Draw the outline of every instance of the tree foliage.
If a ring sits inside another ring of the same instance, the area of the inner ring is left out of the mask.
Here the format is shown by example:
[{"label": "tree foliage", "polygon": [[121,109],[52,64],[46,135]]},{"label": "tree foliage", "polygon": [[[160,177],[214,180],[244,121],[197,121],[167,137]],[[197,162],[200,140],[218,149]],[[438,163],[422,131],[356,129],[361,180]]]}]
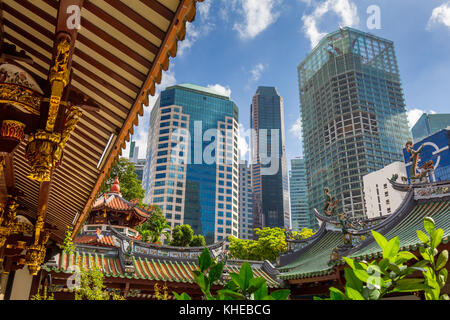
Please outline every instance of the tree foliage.
[{"label": "tree foliage", "polygon": [[255,232],[258,237],[258,240],[246,240],[233,237],[229,237],[230,242],[229,251],[230,249],[230,254],[233,258],[245,260],[256,260],[261,261],[266,260],[273,261],[281,254],[287,250],[287,243],[284,229],[278,228],[267,228],[262,229],[255,228]]},{"label": "tree foliage", "polygon": [[288,234],[288,239],[293,240],[304,240],[310,237],[316,233],[311,229],[307,228],[303,228],[301,231],[293,231]]},{"label": "tree foliage", "polygon": [[189,246],[192,247],[203,247],[207,244],[206,243],[205,239],[203,235],[194,235],[191,242],[190,242]]},{"label": "tree foliage", "polygon": [[172,231],[172,239],[170,243],[171,246],[188,247],[194,247],[205,246],[206,242],[205,243],[205,238],[201,235],[195,235],[193,230],[190,225],[179,225],[174,227]]},{"label": "tree foliage", "polygon": [[161,209],[157,206],[152,206],[152,212],[147,220],[142,224],[136,227],[136,229],[142,236],[142,240],[146,242],[156,243],[160,243],[160,239],[163,234],[166,238],[170,238],[170,226],[167,221]]},{"label": "tree foliage", "polygon": [[[215,297],[211,292],[211,288],[222,276],[224,263],[215,261],[211,256],[209,251],[206,247],[198,259],[198,265],[197,270],[193,271],[195,280],[204,295],[204,299],[209,300],[286,300],[290,294],[290,290],[286,289],[279,290],[272,292],[269,296],[266,280],[262,277],[255,278],[253,274],[253,270],[248,262],[244,262],[241,267],[239,273],[230,273],[231,280],[220,290],[218,290]],[[179,300],[191,300],[191,297],[185,293],[180,294],[173,292],[174,296]]]},{"label": "tree foliage", "polygon": [[[398,236],[388,240],[379,233],[372,231],[373,237],[382,250],[383,258],[379,261],[374,260],[369,263],[363,261],[359,262],[347,257],[343,258],[350,267],[344,270],[346,283],[344,292],[334,287],[330,288],[330,300],[378,300],[389,294],[401,292],[423,292],[426,300],[449,300],[448,295],[440,295],[440,291],[444,286],[447,280],[447,271],[445,267],[448,261],[448,250],[443,250],[435,260],[438,253],[437,247],[442,241],[443,229],[435,229],[433,218],[425,217],[424,226],[428,235],[419,229],[416,233],[423,245],[419,250],[423,260],[418,259],[413,253],[406,251],[400,251],[400,241]],[[423,277],[418,278],[411,278],[411,274],[421,270]],[[315,297],[316,301],[321,299]]]},{"label": "tree foliage", "polygon": [[105,285],[103,284],[103,280],[104,276],[98,266],[94,266],[94,267],[87,270],[82,269],[80,277],[80,286],[75,289],[75,300],[125,300],[125,298],[115,292],[110,293],[105,290]]},{"label": "tree foliage", "polygon": [[67,228],[65,232],[65,236],[63,244],[61,248],[62,248],[64,252],[68,255],[71,255],[75,250],[75,248],[72,237],[73,229],[71,226],[67,226]]},{"label": "tree foliage", "polygon": [[136,174],[134,164],[126,158],[120,158],[116,164],[113,168],[102,190],[103,193],[108,193],[116,177],[120,178],[119,179],[120,185],[120,191],[124,199],[131,201],[138,199],[140,204],[142,204],[142,201],[145,195],[145,191],[142,187],[141,182]]},{"label": "tree foliage", "polygon": [[47,286],[44,286],[44,291],[42,295],[40,293],[40,289],[38,289],[38,292],[34,295],[30,297],[30,300],[56,300],[54,299],[54,295],[52,292],[49,296],[48,291],[48,290]]}]

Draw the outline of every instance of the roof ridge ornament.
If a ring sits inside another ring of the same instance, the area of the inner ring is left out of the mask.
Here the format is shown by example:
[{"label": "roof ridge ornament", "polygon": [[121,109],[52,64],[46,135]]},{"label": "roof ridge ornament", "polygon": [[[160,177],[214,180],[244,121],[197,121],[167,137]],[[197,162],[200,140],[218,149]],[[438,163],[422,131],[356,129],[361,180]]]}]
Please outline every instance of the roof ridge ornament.
[{"label": "roof ridge ornament", "polygon": [[110,193],[113,193],[121,195],[120,190],[120,185],[119,178],[117,175],[112,185],[111,186]]}]

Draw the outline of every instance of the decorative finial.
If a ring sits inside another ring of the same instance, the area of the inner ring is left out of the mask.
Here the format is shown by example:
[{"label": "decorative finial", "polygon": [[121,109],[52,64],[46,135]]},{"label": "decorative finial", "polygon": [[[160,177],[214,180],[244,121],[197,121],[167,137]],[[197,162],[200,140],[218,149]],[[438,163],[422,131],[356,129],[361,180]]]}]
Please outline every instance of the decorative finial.
[{"label": "decorative finial", "polygon": [[110,193],[115,193],[120,194],[120,188],[118,176],[117,175],[111,187]]}]

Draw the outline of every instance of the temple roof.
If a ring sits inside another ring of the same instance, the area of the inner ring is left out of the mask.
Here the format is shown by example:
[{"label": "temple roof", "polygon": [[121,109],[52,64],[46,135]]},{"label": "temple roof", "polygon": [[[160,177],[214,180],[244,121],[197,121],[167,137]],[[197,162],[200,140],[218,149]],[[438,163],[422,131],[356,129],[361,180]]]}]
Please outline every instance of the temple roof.
[{"label": "temple roof", "polygon": [[94,204],[91,211],[95,211],[105,209],[105,208],[114,211],[133,211],[141,217],[146,218],[154,211],[149,211],[145,209],[141,208],[136,204],[126,200],[119,194],[115,193],[107,193],[109,194],[104,194],[99,197]]},{"label": "temple roof", "polygon": [[84,235],[80,236],[77,236],[74,240],[74,244],[85,244],[102,246],[115,247],[114,240],[112,236],[107,236],[99,237],[95,235]]},{"label": "temple roof", "polygon": [[138,206],[138,201],[129,201],[123,198],[120,192],[120,186],[118,177],[116,177],[112,185],[109,193],[102,194],[99,198],[97,198],[92,207],[91,212],[93,212],[106,209],[107,211],[122,212],[133,212],[138,221],[143,222],[152,214],[153,210],[148,210]]},{"label": "temple roof", "polygon": [[[325,221],[315,236],[309,241],[303,242],[303,247],[299,249],[281,256],[278,269],[280,273],[279,278],[285,280],[309,278],[331,274],[335,271],[334,267],[338,265],[344,265],[343,256],[363,260],[373,259],[382,256],[382,251],[369,231],[374,230],[380,233],[389,240],[396,236],[400,239],[401,250],[411,251],[417,249],[424,244],[417,237],[416,230],[424,231],[423,222],[425,217],[430,217],[434,219],[437,228],[442,228],[444,231],[442,243],[447,244],[450,240],[450,181],[436,183],[413,185],[399,189],[408,190],[408,194],[398,209],[383,221],[359,233],[358,236],[365,236],[364,240],[356,241],[353,246],[345,248],[343,241],[344,234],[334,226]],[[337,259],[331,260],[331,254],[340,247],[342,251]]]},{"label": "temple roof", "polygon": [[[136,279],[174,282],[191,283],[195,283],[193,271],[197,269],[197,265],[195,261],[178,260],[172,260],[161,258],[139,257],[132,257],[135,272],[131,273],[126,273],[121,265],[118,256],[98,253],[91,253],[75,251],[72,255],[68,255],[64,251],[56,257],[57,264],[53,266],[44,265],[43,269],[49,272],[64,273],[72,274],[73,266],[77,265],[86,269],[92,268],[95,264],[100,267],[106,277],[130,279]],[[253,264],[252,268],[256,277],[263,277],[267,282],[268,288],[275,288],[280,287],[280,284],[261,268],[263,264],[262,261],[259,265]],[[239,273],[240,266],[244,261],[228,262],[224,269],[225,277],[218,282],[223,285],[230,279],[227,273]]]},{"label": "temple roof", "polygon": [[[46,204],[48,222],[59,227],[52,235],[62,240],[66,226],[75,220],[74,235],[78,232],[87,216],[104,182],[133,132],[151,96],[155,94],[157,84],[161,83],[162,72],[169,69],[169,59],[177,56],[178,42],[186,37],[186,22],[192,22],[196,14],[196,3],[204,0],[108,1],[91,1],[84,1],[81,12],[81,27],[78,31],[72,57],[71,80],[64,99],[81,106],[83,114],[65,147],[62,163],[54,170],[49,198]],[[21,68],[29,73],[39,84],[44,83],[48,88],[42,88],[48,100],[50,96],[48,77],[58,30],[68,12],[66,7],[70,2],[51,0],[3,0],[1,25],[4,44],[26,54],[26,58],[15,61]],[[32,216],[36,216],[40,186],[39,182],[27,178],[31,168],[25,158],[26,138],[14,153],[15,186],[26,194],[20,201],[21,209]],[[90,102],[85,106],[77,100]]]}]

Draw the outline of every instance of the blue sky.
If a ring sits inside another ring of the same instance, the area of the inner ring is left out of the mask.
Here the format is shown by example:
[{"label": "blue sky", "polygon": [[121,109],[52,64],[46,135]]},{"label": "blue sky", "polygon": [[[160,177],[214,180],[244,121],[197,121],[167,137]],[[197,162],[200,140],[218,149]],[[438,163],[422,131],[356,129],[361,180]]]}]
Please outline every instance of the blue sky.
[{"label": "blue sky", "polygon": [[[198,5],[196,20],[188,26],[186,39],[180,43],[177,57],[171,60],[171,67],[163,76],[162,82],[158,87],[158,92],[168,86],[181,83],[190,83],[215,88],[218,92],[228,94],[240,109],[240,122],[244,130],[249,128],[250,103],[258,85],[275,86],[284,100],[286,148],[288,161],[302,154],[297,67],[323,35],[336,30],[341,26],[351,26],[394,41],[410,123],[418,119],[422,112],[450,113],[450,0],[231,0],[206,0]],[[133,138],[139,147],[140,159],[145,157],[149,112],[151,107],[147,107]],[[366,12],[374,5],[379,6],[380,29],[368,29],[367,19],[373,17],[374,11]],[[246,152],[246,143],[242,141],[242,152]],[[157,99],[152,97],[150,105]],[[128,150],[122,154],[128,155]]]}]

